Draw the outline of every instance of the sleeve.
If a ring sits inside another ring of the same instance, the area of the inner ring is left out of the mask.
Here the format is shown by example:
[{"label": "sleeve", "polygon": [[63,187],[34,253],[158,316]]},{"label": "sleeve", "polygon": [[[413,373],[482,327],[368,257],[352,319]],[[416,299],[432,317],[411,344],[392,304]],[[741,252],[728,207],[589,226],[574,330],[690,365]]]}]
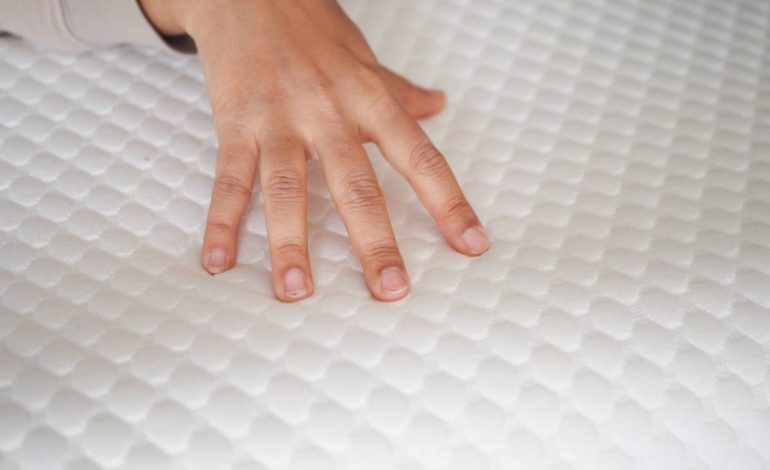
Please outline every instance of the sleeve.
[{"label": "sleeve", "polygon": [[54,49],[75,52],[130,43],[151,46],[182,53],[195,53],[195,45],[189,36],[166,37],[157,32],[144,14],[137,0],[0,0],[0,31],[26,38]]}]

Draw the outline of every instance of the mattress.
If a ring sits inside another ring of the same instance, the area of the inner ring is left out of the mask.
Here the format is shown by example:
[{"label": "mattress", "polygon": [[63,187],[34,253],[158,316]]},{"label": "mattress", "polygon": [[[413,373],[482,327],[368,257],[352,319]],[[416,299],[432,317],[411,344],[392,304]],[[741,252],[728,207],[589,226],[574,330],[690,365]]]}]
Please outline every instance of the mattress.
[{"label": "mattress", "polygon": [[310,162],[310,249],[318,292],[309,300],[287,306],[273,299],[262,202],[257,188],[242,231],[239,266],[214,278],[199,267],[199,252],[214,170],[216,144],[198,59],[127,47],[80,55],[56,54],[16,38],[0,40],[0,469],[403,469],[770,469],[770,4],[764,0],[349,0],[342,3],[363,30],[384,63],[419,82],[448,90],[448,110],[423,125],[447,157],[492,237],[492,250],[474,260],[452,252],[405,182],[370,148],[414,286],[410,297],[390,305],[372,300],[316,162]]}]

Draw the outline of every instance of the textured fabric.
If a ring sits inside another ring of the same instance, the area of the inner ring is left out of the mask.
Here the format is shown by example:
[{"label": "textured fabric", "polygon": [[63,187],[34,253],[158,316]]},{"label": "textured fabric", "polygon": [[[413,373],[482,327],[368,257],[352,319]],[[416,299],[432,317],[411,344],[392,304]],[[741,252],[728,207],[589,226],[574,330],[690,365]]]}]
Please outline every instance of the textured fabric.
[{"label": "textured fabric", "polygon": [[242,227],[239,266],[214,278],[199,267],[200,248],[216,160],[216,142],[198,58],[127,47],[77,55],[59,54],[14,38],[0,39],[0,466],[1,470],[768,470],[770,456],[770,1],[758,0],[347,0],[344,4],[386,64],[421,83],[448,90],[447,111],[423,125],[446,156],[491,235],[493,248],[485,256],[471,259],[452,252],[406,182],[372,149],[371,153],[413,283],[410,297],[390,305],[372,301],[317,161],[309,162],[309,235],[317,295],[298,304],[282,305],[273,299],[263,208],[258,187]]},{"label": "textured fabric", "polygon": [[146,18],[136,0],[0,0],[0,30],[20,36],[58,50],[69,51],[80,51],[129,43],[153,46],[178,51],[189,52],[193,50],[192,40],[185,37],[167,39],[158,34]]}]

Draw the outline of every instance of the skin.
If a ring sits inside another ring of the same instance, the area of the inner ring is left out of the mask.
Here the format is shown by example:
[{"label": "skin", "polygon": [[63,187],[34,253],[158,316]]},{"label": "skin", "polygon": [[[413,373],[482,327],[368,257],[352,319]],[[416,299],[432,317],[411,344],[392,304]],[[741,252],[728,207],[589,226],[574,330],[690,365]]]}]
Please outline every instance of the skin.
[{"label": "skin", "polygon": [[360,31],[334,0],[233,0],[214,2],[207,0],[139,0],[149,18],[160,31],[169,35],[190,34],[198,47],[219,142],[217,169],[202,250],[202,266],[214,275],[235,266],[239,227],[258,176],[263,194],[275,293],[280,301],[293,302],[312,295],[314,288],[307,246],[306,159],[319,158],[332,196],[342,217],[354,249],[361,262],[368,289],[377,300],[396,301],[409,293],[409,278],[394,235],[383,194],[363,144],[374,141],[392,166],[407,179],[451,246],[461,254],[477,256],[489,249],[489,239],[445,160],[415,120],[438,113],[446,103],[444,93],[421,88],[380,65]]}]

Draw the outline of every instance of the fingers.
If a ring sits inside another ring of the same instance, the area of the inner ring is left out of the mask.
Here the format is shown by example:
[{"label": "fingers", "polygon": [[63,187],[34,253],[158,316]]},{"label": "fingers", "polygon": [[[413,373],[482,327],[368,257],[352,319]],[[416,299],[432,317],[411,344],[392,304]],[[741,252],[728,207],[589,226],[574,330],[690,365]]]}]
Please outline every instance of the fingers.
[{"label": "fingers", "polygon": [[410,116],[416,119],[424,118],[432,116],[440,112],[444,107],[446,101],[446,97],[444,93],[438,90],[428,90],[418,86],[401,76],[383,67],[380,73],[382,78],[393,91],[399,103]]},{"label": "fingers", "polygon": [[304,145],[298,140],[290,138],[268,138],[260,148],[260,173],[268,235],[270,246],[274,290],[280,301],[291,302],[303,299],[312,294],[313,286],[307,246],[307,222],[306,167]]},{"label": "fingers", "polygon": [[256,170],[258,149],[253,140],[237,136],[221,137],[212,196],[204,238],[202,254],[202,266],[212,274],[217,274],[229,269],[235,264],[236,258],[238,233],[242,217],[250,201]]},{"label": "fingers", "polygon": [[378,300],[391,301],[404,297],[409,292],[409,283],[406,269],[395,239],[383,195],[371,164],[360,142],[353,132],[331,131],[327,128],[315,142],[315,149],[320,155],[330,192],[343,219],[353,246],[362,264],[367,285],[372,295]]},{"label": "fingers", "polygon": [[443,234],[452,247],[462,253],[472,256],[480,255],[488,249],[489,245],[488,237],[478,218],[466,199],[455,177],[443,156],[436,148],[422,129],[395,101],[382,100],[377,110],[370,110],[368,128],[366,132],[378,145],[387,159],[400,173],[406,177],[425,206],[437,222]]}]

